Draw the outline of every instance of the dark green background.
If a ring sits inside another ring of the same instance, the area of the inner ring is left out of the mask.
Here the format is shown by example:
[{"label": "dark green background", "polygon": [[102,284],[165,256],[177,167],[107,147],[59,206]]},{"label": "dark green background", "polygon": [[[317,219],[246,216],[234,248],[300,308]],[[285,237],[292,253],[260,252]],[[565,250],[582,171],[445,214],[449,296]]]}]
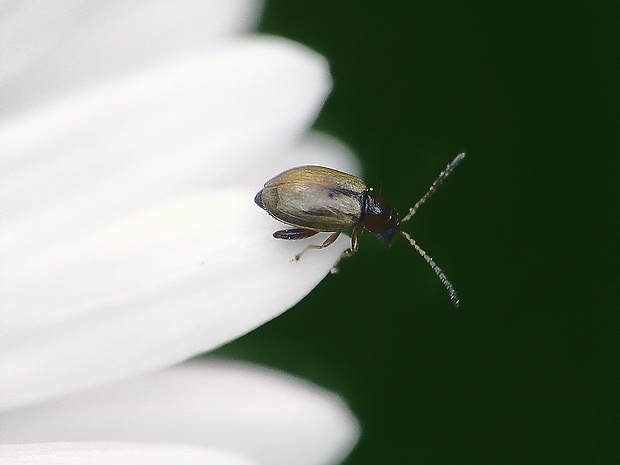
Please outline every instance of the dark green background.
[{"label": "dark green background", "polygon": [[364,435],[346,464],[620,464],[620,311],[618,304],[618,186],[620,143],[620,2],[561,2],[539,1],[499,2],[381,2],[268,0],[260,31],[281,35],[303,43],[329,58],[335,87],[316,125],[348,143],[362,159],[367,183],[379,188],[402,213],[421,195],[443,167],[460,151],[467,151],[467,159],[406,227],[444,269],[461,295],[462,309],[454,310],[436,276],[402,239],[386,249],[369,234],[363,235],[359,255],[343,263],[339,274],[327,277],[304,301],[277,319],[216,352],[281,368],[342,394],[361,421]]}]

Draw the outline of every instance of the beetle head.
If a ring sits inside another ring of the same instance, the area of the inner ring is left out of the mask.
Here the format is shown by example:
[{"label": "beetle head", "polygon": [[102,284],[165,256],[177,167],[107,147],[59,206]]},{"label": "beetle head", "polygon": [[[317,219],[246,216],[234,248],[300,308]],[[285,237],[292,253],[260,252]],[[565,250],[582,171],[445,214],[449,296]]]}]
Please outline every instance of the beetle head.
[{"label": "beetle head", "polygon": [[390,244],[400,229],[400,219],[397,212],[377,193],[369,189],[365,194],[365,199],[361,221],[362,226],[369,231],[378,235],[386,244]]}]

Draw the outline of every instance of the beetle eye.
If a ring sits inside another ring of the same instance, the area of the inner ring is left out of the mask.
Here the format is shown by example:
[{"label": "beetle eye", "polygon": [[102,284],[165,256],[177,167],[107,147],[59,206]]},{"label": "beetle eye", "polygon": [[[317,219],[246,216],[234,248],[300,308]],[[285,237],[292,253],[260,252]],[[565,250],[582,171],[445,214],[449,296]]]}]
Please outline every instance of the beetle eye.
[{"label": "beetle eye", "polygon": [[392,229],[388,229],[385,233],[381,234],[382,239],[386,244],[390,244],[393,240],[396,234],[396,229],[394,228],[390,228]]}]

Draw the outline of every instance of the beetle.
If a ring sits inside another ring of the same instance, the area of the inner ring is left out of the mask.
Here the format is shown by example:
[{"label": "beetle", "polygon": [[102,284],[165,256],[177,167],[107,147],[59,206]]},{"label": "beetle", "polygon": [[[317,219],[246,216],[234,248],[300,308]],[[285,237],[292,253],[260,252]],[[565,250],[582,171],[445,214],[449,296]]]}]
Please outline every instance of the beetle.
[{"label": "beetle", "polygon": [[363,228],[375,234],[386,244],[390,244],[398,233],[405,238],[425,260],[433,270],[447,290],[451,301],[455,307],[459,306],[460,300],[453,286],[441,269],[407,232],[401,230],[401,225],[411,219],[418,209],[438,188],[445,179],[465,157],[465,153],[461,153],[442,171],[427,191],[402,219],[381,195],[366,186],[360,178],[334,169],[318,166],[301,166],[287,170],[268,180],[254,198],[255,203],[280,222],[293,226],[295,228],[279,230],[273,233],[274,238],[290,240],[297,240],[311,237],[322,231],[333,233],[320,245],[310,245],[294,257],[297,261],[309,249],[323,249],[334,243],[343,231],[352,230],[351,239],[351,247],[342,254],[341,259],[355,254],[359,248],[359,236]]}]

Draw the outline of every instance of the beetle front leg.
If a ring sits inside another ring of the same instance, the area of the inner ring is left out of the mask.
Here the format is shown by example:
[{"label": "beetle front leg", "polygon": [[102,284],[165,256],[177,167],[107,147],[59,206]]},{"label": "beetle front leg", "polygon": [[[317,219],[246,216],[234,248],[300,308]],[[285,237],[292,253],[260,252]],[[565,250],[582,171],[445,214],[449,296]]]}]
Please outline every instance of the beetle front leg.
[{"label": "beetle front leg", "polygon": [[314,244],[307,247],[301,252],[295,256],[295,260],[299,260],[302,255],[307,251],[311,249],[317,249],[317,250],[325,248],[332,244],[338,238],[341,233],[340,231],[332,233],[321,245],[316,245]]}]

